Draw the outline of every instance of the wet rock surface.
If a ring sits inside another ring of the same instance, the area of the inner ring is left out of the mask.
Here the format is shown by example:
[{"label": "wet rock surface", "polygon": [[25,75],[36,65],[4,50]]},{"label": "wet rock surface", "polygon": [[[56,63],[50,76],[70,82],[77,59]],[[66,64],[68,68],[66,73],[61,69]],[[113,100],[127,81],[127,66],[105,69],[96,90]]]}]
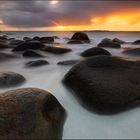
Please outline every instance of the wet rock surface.
[{"label": "wet rock surface", "polygon": [[34,41],[31,42],[26,42],[16,46],[13,50],[14,51],[23,51],[31,49],[34,50],[39,50],[44,47],[46,46],[41,43]]},{"label": "wet rock surface", "polygon": [[30,57],[28,58],[32,57],[35,58],[42,57],[44,56],[34,51],[30,50],[27,51],[26,50],[23,54],[24,57]]},{"label": "wet rock surface", "polygon": [[65,122],[66,113],[64,109],[55,97],[47,91],[35,88],[23,88],[21,89],[11,90],[0,94],[0,139],[61,139],[62,137],[64,120]]},{"label": "wet rock surface", "polygon": [[94,56],[99,55],[111,55],[108,51],[102,48],[98,47],[92,47],[94,48],[90,48],[81,53],[81,56],[86,57]]},{"label": "wet rock surface", "polygon": [[91,57],[75,65],[65,76],[63,80],[63,81],[67,87],[73,90],[80,103],[86,108],[98,113],[105,114],[112,114],[116,113],[135,107],[139,105],[140,92],[140,67],[139,63],[131,61],[127,61],[116,57],[106,56],[97,56],[95,57]]},{"label": "wet rock surface", "polygon": [[79,60],[68,60],[64,61],[60,61],[56,64],[61,65],[65,65],[63,66],[68,65],[73,65],[79,62]]},{"label": "wet rock surface", "polygon": [[3,61],[9,60],[10,59],[17,58],[17,56],[13,54],[6,53],[0,52],[0,62]]},{"label": "wet rock surface", "polygon": [[106,38],[104,39],[96,46],[100,47],[113,48],[121,48],[121,45],[118,43],[112,41],[111,39]]},{"label": "wet rock surface", "polygon": [[134,45],[140,45],[140,40],[137,40],[132,43]]},{"label": "wet rock surface", "polygon": [[12,87],[20,85],[24,82],[25,82],[25,78],[21,75],[17,73],[11,72],[0,72],[0,88],[5,88]]},{"label": "wet rock surface", "polygon": [[136,48],[134,49],[130,49],[122,52],[125,54],[134,55],[140,56],[140,48]]},{"label": "wet rock surface", "polygon": [[[72,36],[72,38],[71,38],[69,43],[71,42],[71,43],[74,41],[75,41],[75,44],[77,42],[79,43],[81,40],[83,43],[90,43],[90,40],[87,34],[83,32],[77,32]],[[72,42],[71,41],[72,41]]]},{"label": "wet rock surface", "polygon": [[72,49],[68,48],[59,47],[55,47],[51,46],[53,47],[47,46],[49,47],[45,47],[44,46],[43,51],[52,53],[57,54],[61,54],[68,53],[72,51]]},{"label": "wet rock surface", "polygon": [[49,64],[49,62],[45,60],[33,60],[35,61],[30,61],[26,63],[25,64],[26,67],[36,67],[43,66]]}]

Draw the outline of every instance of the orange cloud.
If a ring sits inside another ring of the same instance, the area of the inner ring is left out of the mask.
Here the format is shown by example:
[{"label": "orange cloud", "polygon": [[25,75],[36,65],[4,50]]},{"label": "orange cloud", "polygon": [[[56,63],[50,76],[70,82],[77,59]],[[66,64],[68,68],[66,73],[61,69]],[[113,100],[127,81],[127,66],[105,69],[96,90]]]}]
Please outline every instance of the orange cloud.
[{"label": "orange cloud", "polygon": [[[46,30],[51,31],[69,31],[76,30],[74,31],[83,30],[102,30],[119,31],[140,31],[140,10],[135,10],[131,11],[119,12],[109,14],[105,16],[99,17],[94,17],[90,19],[89,20],[89,23],[85,25],[70,25],[72,24],[65,25],[58,23],[57,23],[53,21],[54,25],[55,26],[48,27],[30,28],[23,28],[9,27],[5,25],[2,24],[4,24],[2,20],[0,20],[0,30],[25,30],[42,31]],[[84,19],[87,20],[88,20],[88,19]]]}]

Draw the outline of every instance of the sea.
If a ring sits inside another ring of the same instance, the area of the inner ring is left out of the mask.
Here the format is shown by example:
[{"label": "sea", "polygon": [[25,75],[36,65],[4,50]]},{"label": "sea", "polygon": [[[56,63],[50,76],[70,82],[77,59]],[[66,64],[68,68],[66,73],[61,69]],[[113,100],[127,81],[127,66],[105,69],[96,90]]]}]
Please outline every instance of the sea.
[{"label": "sea", "polygon": [[[61,55],[57,55],[49,53],[41,52],[45,56],[44,60],[46,60],[50,63],[49,65],[33,68],[26,68],[24,64],[29,61],[34,59],[28,58],[24,58],[21,56],[17,59],[13,59],[6,61],[0,63],[0,71],[10,71],[18,73],[22,75],[26,78],[26,82],[22,86],[12,88],[0,89],[1,93],[8,90],[27,87],[31,87],[40,88],[48,91],[55,96],[58,100],[63,106],[67,112],[67,117],[66,121],[64,125],[63,135],[63,139],[135,139],[140,138],[140,108],[136,108],[113,115],[100,115],[89,111],[82,107],[74,96],[62,83],[62,80],[65,74],[69,71],[72,66],[65,66],[57,65],[58,61],[73,60],[81,60],[85,59],[80,56],[80,53],[87,49],[92,47],[96,47],[97,45],[102,39],[107,38],[113,39],[118,38],[127,42],[133,42],[140,39],[140,32],[122,32],[100,31],[95,31],[85,32],[91,40],[91,44],[81,44],[75,45],[71,44],[67,44],[68,40],[66,39],[71,37],[75,32],[24,32],[1,32],[0,35],[6,35],[10,38],[23,39],[23,37],[31,37],[37,36],[41,37],[46,36],[56,36],[60,37],[54,41],[60,44],[55,45],[58,47],[62,47],[71,48],[72,52],[65,54]],[[140,56],[125,55],[122,53],[125,49],[132,48],[139,48],[140,45],[133,45],[129,43],[121,46],[121,49],[107,49],[113,56],[117,56],[122,57],[129,60],[140,60]],[[8,53],[14,53],[9,49],[7,49],[2,51]]]}]

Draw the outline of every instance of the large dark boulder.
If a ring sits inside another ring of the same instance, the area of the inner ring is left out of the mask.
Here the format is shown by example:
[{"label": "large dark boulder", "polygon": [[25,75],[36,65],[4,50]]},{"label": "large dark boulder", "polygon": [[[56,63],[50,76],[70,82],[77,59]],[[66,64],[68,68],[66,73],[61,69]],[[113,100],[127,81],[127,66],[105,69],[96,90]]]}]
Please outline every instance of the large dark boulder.
[{"label": "large dark boulder", "polygon": [[43,66],[49,64],[49,62],[45,60],[33,60],[35,61],[30,61],[25,64],[26,67],[34,67]]},{"label": "large dark boulder", "polygon": [[88,109],[95,111],[99,113],[108,114],[118,113],[119,112],[130,108],[139,105],[140,97],[140,66],[138,62],[128,61],[115,57],[107,56],[103,55],[105,56],[99,56],[91,57],[79,63],[72,68],[65,76],[63,81],[68,87],[74,91],[74,93],[78,98],[81,104]]},{"label": "large dark boulder", "polygon": [[98,47],[96,47],[88,49],[81,53],[81,56],[86,57],[94,56],[99,55],[111,55],[108,51],[102,48]]},{"label": "large dark boulder", "polygon": [[140,56],[140,48],[136,48],[134,49],[130,49],[122,52],[125,54],[133,55],[137,55]]},{"label": "large dark boulder", "polygon": [[63,127],[66,117],[66,113],[63,107],[62,106],[54,96],[47,91],[35,88],[24,88],[20,89],[12,90],[0,94],[0,139],[5,139],[9,140],[14,139],[14,140],[19,139],[21,140],[26,139],[31,139],[29,140],[38,139],[61,139],[63,134]]},{"label": "large dark boulder", "polygon": [[77,32],[72,36],[71,41],[82,41],[84,43],[89,43],[90,41],[90,40],[87,34],[86,34],[82,32]]},{"label": "large dark boulder", "polygon": [[112,41],[111,39],[106,38],[104,39],[96,46],[100,47],[113,48],[121,48],[121,45],[118,43]]},{"label": "large dark boulder", "polygon": [[24,52],[23,55],[25,57],[33,57],[37,58],[40,57],[44,57],[42,55],[36,52],[31,50],[28,50]]},{"label": "large dark boulder", "polygon": [[31,42],[26,42],[16,46],[13,50],[14,51],[23,51],[31,49],[35,50],[39,50],[44,47],[46,46],[41,43],[34,41]]},{"label": "large dark boulder", "polygon": [[140,40],[137,40],[132,43],[132,44],[136,45],[140,45]]},{"label": "large dark boulder", "polygon": [[6,88],[20,85],[21,84],[25,81],[25,78],[21,75],[17,73],[11,72],[0,72],[0,88]]},{"label": "large dark boulder", "polygon": [[63,48],[59,47],[55,47],[51,46],[53,47],[49,46],[44,48],[43,47],[43,51],[44,51],[56,54],[61,54],[68,53],[72,51],[70,48],[65,48],[61,47]]}]

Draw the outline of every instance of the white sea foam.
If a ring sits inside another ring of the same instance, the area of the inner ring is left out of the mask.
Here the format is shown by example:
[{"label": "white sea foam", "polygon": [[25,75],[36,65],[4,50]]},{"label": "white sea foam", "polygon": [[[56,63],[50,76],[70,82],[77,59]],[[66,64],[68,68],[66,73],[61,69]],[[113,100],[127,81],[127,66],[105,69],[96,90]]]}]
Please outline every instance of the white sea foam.
[{"label": "white sea foam", "polygon": [[[36,68],[25,68],[24,63],[32,59],[26,59],[22,57],[18,59],[14,59],[10,61],[0,62],[0,71],[11,71],[19,73],[23,75],[27,79],[26,83],[19,87],[15,87],[15,88],[28,87],[32,87],[41,88],[47,90],[53,94],[65,108],[68,114],[66,122],[64,128],[63,138],[66,139],[79,138],[77,139],[88,138],[107,138],[105,139],[112,138],[140,138],[140,132],[139,134],[140,126],[140,108],[136,108],[116,115],[110,116],[104,116],[95,114],[88,111],[81,106],[67,88],[63,85],[61,81],[62,81],[63,77],[72,66],[61,66],[57,65],[58,61],[74,59],[83,59],[79,55],[82,51],[88,48],[96,46],[96,45],[102,38],[107,37],[112,38],[117,37],[124,40],[129,41],[133,41],[137,39],[137,35],[124,35],[123,33],[119,35],[116,32],[115,36],[114,33],[88,33],[91,39],[93,39],[91,44],[81,45],[65,45],[66,40],[61,39],[67,36],[69,37],[73,34],[71,33],[56,33],[62,38],[57,40],[57,42],[61,42],[67,47],[72,48],[73,52],[62,55],[54,55],[47,53],[42,54],[47,56],[42,59],[45,59],[51,64],[44,66]],[[107,49],[114,55],[129,58],[129,56],[123,56],[121,53],[122,49]],[[36,36],[35,33],[13,33],[16,37],[21,38],[24,36]],[[53,35],[57,35],[55,34],[47,33],[38,33],[37,35],[42,36]],[[8,89],[2,89],[1,92],[7,90],[14,89],[13,87]],[[136,59],[134,56],[132,59]]]}]

